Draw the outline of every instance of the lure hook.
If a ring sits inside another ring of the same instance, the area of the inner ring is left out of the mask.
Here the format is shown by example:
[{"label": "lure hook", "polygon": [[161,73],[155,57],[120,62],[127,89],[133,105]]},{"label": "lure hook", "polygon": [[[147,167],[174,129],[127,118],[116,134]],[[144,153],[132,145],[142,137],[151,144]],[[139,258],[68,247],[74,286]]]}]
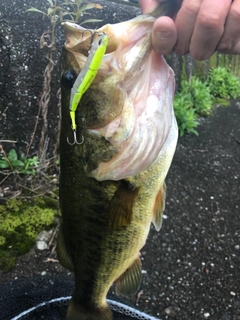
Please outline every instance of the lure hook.
[{"label": "lure hook", "polygon": [[73,129],[73,142],[70,142],[68,137],[67,136],[67,141],[69,145],[75,145],[75,144],[79,145],[83,144],[84,140],[84,136],[82,134],[82,141],[80,142],[77,141],[76,130]]},{"label": "lure hook", "polygon": [[99,35],[100,33],[96,30],[84,30],[82,33],[82,40],[84,38],[84,34],[86,33],[90,33],[91,40],[90,44],[90,48],[94,40],[95,34]]},{"label": "lure hook", "polygon": [[86,30],[85,29],[82,33],[82,38],[84,38],[84,34],[89,33],[90,33],[91,38],[93,35],[93,31],[89,29]]}]

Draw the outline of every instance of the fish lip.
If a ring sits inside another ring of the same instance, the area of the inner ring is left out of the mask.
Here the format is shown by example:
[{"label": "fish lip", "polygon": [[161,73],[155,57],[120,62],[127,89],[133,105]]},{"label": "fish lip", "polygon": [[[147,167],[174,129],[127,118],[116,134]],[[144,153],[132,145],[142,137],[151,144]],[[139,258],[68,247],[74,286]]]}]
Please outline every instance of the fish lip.
[{"label": "fish lip", "polygon": [[[78,51],[77,46],[81,43],[82,43],[81,47],[82,53],[86,58],[88,56],[88,52],[91,46],[91,44],[93,40],[93,35],[96,31],[91,29],[86,29],[83,27],[75,23],[71,22],[63,22],[62,24],[64,28],[65,36],[65,40],[64,47],[66,50],[71,52]],[[81,39],[81,41],[78,40]]]},{"label": "fish lip", "polygon": [[79,30],[81,33],[83,30],[87,30],[85,28],[75,23],[71,22],[62,22],[62,24],[64,27],[65,31],[68,30],[75,30],[73,31]]}]

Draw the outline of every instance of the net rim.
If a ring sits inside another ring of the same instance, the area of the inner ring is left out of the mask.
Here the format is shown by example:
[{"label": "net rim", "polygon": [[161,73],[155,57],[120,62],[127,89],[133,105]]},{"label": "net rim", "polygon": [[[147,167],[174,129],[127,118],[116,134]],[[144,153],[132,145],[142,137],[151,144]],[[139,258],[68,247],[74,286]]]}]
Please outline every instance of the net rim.
[{"label": "net rim", "polygon": [[[131,313],[131,314],[136,316],[140,319],[155,320],[160,320],[160,319],[149,315],[145,313],[131,307],[120,302],[109,299],[107,299],[107,303],[108,302],[111,309],[115,311],[118,311],[119,308],[122,308],[126,310]],[[16,320],[20,319],[24,316],[29,314],[33,311],[38,309],[48,304],[49,304],[62,301],[69,301],[71,298],[71,296],[67,296],[65,297],[61,297],[52,299],[48,301],[45,301],[20,313],[20,314],[11,319],[12,320]]]}]

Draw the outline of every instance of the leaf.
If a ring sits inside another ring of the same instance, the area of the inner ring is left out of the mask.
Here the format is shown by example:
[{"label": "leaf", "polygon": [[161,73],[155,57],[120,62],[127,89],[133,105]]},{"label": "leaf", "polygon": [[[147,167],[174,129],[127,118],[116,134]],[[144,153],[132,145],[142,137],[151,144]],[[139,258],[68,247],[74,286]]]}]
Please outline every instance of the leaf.
[{"label": "leaf", "polygon": [[9,161],[11,162],[17,160],[18,156],[17,158],[17,154],[15,150],[13,149],[11,149],[8,154]]},{"label": "leaf", "polygon": [[60,6],[58,6],[53,8],[57,11],[66,11],[67,13],[68,10]]},{"label": "leaf", "polygon": [[56,9],[53,8],[48,8],[47,14],[48,16]]},{"label": "leaf", "polygon": [[82,22],[78,24],[82,25],[86,23],[99,22],[103,21],[102,20],[96,19],[87,19]]},{"label": "leaf", "polygon": [[17,159],[18,160],[15,160],[11,161],[11,163],[13,167],[13,168],[22,167],[24,166],[24,163],[21,161]]},{"label": "leaf", "polygon": [[61,5],[75,6],[76,6],[76,3],[62,2]]},{"label": "leaf", "polygon": [[35,156],[32,158],[28,159],[27,163],[29,163],[29,166],[33,167],[37,167],[39,164],[38,158],[39,157]]},{"label": "leaf", "polygon": [[46,13],[44,13],[44,12],[33,7],[29,8],[31,9],[26,10],[26,12],[35,12],[40,13],[44,15],[46,15]]},{"label": "leaf", "polygon": [[82,0],[76,0],[76,3],[78,7],[80,7]]},{"label": "leaf", "polygon": [[75,13],[73,12],[64,12],[63,11],[62,16],[70,15],[71,16]]},{"label": "leaf", "polygon": [[5,160],[0,160],[0,169],[4,169],[9,168],[9,165],[7,161]]},{"label": "leaf", "polygon": [[22,174],[35,175],[36,171],[33,169],[24,169],[19,172],[20,173]]},{"label": "leaf", "polygon": [[53,3],[53,1],[51,0],[47,0],[52,7],[54,6]]}]

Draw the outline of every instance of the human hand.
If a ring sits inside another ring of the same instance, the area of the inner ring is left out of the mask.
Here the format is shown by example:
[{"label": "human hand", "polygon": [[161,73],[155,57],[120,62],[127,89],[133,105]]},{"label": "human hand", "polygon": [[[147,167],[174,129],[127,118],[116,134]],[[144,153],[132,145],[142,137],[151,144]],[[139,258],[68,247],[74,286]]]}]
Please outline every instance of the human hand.
[{"label": "human hand", "polygon": [[[166,54],[173,51],[180,55],[184,55],[190,53],[193,58],[199,60],[203,60],[209,58],[216,50],[223,53],[229,53],[236,54],[240,53],[240,0],[210,0],[177,0],[181,6],[174,20],[167,17],[159,17],[154,24],[152,32],[152,41],[155,51],[161,54]],[[143,13],[147,13],[153,11],[162,0],[139,0]]]}]

